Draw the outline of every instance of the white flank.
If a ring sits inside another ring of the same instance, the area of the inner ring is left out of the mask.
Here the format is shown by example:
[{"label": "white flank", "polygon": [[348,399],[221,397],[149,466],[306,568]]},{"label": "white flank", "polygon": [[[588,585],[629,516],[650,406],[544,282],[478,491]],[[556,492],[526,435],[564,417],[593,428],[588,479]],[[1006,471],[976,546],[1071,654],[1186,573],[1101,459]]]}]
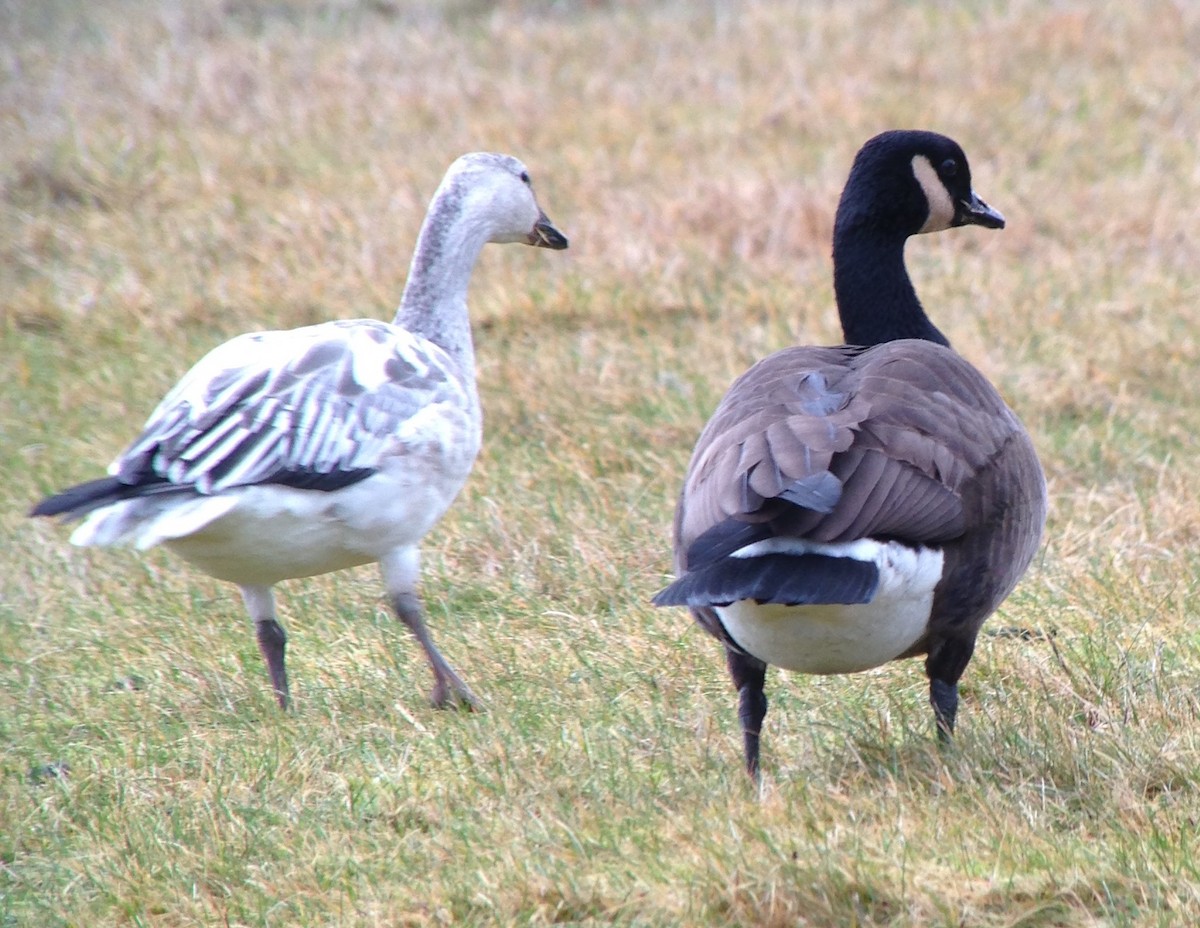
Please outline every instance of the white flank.
[{"label": "white flank", "polygon": [[228,514],[195,532],[164,540],[169,548],[213,577],[243,585],[268,585],[287,579],[316,575],[381,560],[388,552],[416,545],[445,512],[463,484],[466,474],[417,473],[399,461],[375,475],[332,494],[277,486],[254,486],[227,491],[219,498],[234,502]]},{"label": "white flank", "polygon": [[941,551],[865,539],[843,544],[814,544],[797,539],[777,538],[746,547],[732,556],[747,557],[770,553],[815,553],[874,562],[879,570],[879,585],[874,599],[867,604],[794,606],[757,604],[752,600],[743,600],[715,609],[730,636],[747,652],[772,665],[804,673],[834,674],[868,670],[901,656],[920,640],[926,629],[936,585],[942,576],[943,556]]},{"label": "white flank", "polygon": [[141,551],[171,539],[195,532],[229,512],[236,504],[236,500],[224,497],[175,498],[150,496],[127,500],[96,510],[70,535],[70,542],[76,546],[133,544]]}]

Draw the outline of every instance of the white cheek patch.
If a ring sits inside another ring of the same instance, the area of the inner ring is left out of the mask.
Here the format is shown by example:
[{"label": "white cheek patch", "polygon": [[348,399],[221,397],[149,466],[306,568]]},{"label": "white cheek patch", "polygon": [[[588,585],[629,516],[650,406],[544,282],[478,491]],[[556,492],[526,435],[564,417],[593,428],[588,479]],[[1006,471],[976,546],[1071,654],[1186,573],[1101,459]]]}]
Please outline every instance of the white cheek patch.
[{"label": "white cheek patch", "polygon": [[950,228],[954,220],[955,210],[951,196],[928,158],[923,155],[916,155],[912,161],[913,173],[924,192],[930,208],[928,218],[918,232],[923,233],[940,231]]}]

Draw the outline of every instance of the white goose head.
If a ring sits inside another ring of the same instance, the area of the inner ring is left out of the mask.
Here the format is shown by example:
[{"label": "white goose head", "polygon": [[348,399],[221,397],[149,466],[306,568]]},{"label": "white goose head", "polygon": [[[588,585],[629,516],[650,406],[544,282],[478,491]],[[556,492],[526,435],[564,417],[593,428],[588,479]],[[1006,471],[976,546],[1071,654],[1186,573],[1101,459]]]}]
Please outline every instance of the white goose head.
[{"label": "white goose head", "polygon": [[534,194],[528,170],[520,160],[508,155],[486,152],[477,152],[462,155],[448,169],[434,200],[447,205],[447,211],[474,218],[486,233],[485,241],[495,243],[520,243],[559,250],[567,248],[568,240],[551,222],[539,206]]},{"label": "white goose head", "polygon": [[474,378],[474,363],[466,301],[467,288],[476,259],[486,243],[518,243],[559,250],[568,248],[567,238],[552,224],[537,202],[525,164],[510,155],[478,152],[461,156],[451,164],[432,199],[414,251],[407,282],[395,323],[438,344],[458,360],[465,377]]}]

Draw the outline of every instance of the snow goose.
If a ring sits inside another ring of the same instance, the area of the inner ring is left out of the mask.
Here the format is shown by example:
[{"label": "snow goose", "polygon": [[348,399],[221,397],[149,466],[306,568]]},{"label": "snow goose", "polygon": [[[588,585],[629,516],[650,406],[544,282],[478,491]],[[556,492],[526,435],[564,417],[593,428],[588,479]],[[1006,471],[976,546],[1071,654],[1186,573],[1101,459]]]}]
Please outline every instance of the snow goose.
[{"label": "snow goose", "polygon": [[276,618],[273,585],[282,580],[311,576],[377,561],[394,611],[418,640],[433,670],[433,704],[474,706],[478,700],[437,650],[426,627],[417,590],[420,541],[445,512],[466,481],[481,444],[481,415],[466,297],[472,269],[485,242],[522,243],[556,250],[568,243],[538,206],[525,166],[512,156],[473,152],[454,161],[434,195],[417,242],[401,304],[391,325],[374,319],[342,320],[290,330],[243,334],[214,349],[189,371],[153,412],[140,435],[109,467],[109,477],[85,483],[39,502],[31,515],[86,518],[70,537],[74,545],[134,544],[141,550],[162,543],[211,576],[239,585],[280,706],[290,704],[285,661],[286,633]]},{"label": "snow goose", "polygon": [[816,675],[867,670],[898,658],[924,655],[935,721],[943,740],[954,730],[958,682],[972,655],[979,628],[1020,579],[1038,548],[1046,514],[1046,483],[1027,431],[985,378],[950,346],[922,309],[904,265],[903,249],[910,235],[970,224],[1002,229],[1004,218],[974,194],[967,158],[956,142],[931,132],[892,131],[869,140],[855,159],[836,214],[833,250],[835,296],[847,346],[787,348],[759,362],[733,384],[697,440],[674,521],[677,580],[655,597],[656,605],[686,605],[702,627],[723,642],[739,704],[746,768],[758,776],[760,733],[767,709],[764,685],[767,664]]}]

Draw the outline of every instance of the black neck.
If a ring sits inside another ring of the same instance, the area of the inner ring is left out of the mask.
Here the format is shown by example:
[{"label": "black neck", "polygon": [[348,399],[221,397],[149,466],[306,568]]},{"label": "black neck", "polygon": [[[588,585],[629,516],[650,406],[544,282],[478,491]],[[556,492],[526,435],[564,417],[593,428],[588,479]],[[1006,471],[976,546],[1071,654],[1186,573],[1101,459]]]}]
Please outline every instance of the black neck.
[{"label": "black neck", "polygon": [[891,234],[881,234],[860,227],[836,230],[833,251],[835,295],[846,344],[869,346],[900,339],[913,338],[927,340],[949,346],[948,340],[932,323],[924,312],[905,267],[903,251],[906,238]]}]

